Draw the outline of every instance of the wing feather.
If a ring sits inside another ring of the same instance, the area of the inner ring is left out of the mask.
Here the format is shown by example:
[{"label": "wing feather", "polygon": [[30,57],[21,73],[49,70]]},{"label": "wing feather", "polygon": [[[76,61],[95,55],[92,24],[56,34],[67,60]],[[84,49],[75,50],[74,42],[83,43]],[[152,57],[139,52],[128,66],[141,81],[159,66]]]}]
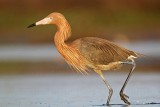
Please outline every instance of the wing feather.
[{"label": "wing feather", "polygon": [[103,65],[107,64],[111,62],[121,61],[125,60],[130,56],[132,55],[133,56],[137,57],[137,54],[134,52],[119,46],[112,42],[108,41],[108,40],[95,37],[84,37],[86,38],[82,38],[77,40],[73,42],[74,46],[76,43],[76,48],[77,46],[82,56],[86,58],[86,59],[92,63],[97,64],[103,64]]}]

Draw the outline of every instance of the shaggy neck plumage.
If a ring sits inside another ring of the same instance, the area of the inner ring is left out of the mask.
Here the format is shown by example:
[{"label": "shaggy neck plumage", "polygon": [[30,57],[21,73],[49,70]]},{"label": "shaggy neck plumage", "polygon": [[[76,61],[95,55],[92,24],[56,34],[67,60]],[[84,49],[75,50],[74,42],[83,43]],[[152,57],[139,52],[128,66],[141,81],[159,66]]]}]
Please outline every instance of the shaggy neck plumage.
[{"label": "shaggy neck plumage", "polygon": [[80,55],[79,51],[78,51],[74,48],[65,43],[65,42],[71,35],[71,29],[69,23],[65,20],[61,20],[60,23],[55,24],[57,25],[57,31],[54,38],[54,42],[60,54],[61,54],[68,64],[72,65],[73,67],[74,68],[79,71],[82,72],[80,71],[84,71],[85,74],[87,69],[83,63],[83,59]]},{"label": "shaggy neck plumage", "polygon": [[57,31],[55,35],[54,40],[55,45],[57,48],[60,54],[65,58],[67,57],[67,54],[66,54],[69,50],[70,52],[70,48],[65,42],[71,35],[71,29],[69,23],[64,19],[62,20],[60,20],[60,21],[56,23],[57,27]]},{"label": "shaggy neck plumage", "polygon": [[57,47],[61,45],[66,45],[65,42],[71,35],[71,29],[69,23],[65,20],[61,21],[61,22],[56,24],[57,26],[57,31],[55,35],[54,40],[55,44]]}]

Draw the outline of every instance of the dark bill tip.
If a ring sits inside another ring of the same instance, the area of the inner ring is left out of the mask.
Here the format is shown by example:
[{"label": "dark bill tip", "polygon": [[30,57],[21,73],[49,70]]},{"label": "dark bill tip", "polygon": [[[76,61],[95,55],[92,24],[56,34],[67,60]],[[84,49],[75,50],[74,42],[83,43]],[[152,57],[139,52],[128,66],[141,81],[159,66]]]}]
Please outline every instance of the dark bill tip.
[{"label": "dark bill tip", "polygon": [[30,28],[36,26],[36,24],[34,23],[30,25],[26,28]]}]

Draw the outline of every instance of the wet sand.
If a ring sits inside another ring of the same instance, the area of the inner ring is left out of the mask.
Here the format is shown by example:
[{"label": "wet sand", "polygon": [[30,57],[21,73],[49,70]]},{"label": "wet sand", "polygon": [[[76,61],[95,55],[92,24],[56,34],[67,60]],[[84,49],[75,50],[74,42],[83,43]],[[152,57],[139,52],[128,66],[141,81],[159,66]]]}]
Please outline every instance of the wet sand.
[{"label": "wet sand", "polygon": [[[101,107],[106,101],[106,95],[108,95],[108,91],[106,87],[98,75],[91,74],[87,76],[83,76],[79,74],[52,74],[48,75],[30,75],[8,76],[0,76],[0,107]],[[130,97],[131,104],[132,103],[129,107],[160,107],[160,73],[134,73],[129,82],[124,92]],[[115,91],[111,100],[111,107],[128,107],[128,106],[124,105],[123,101],[121,101],[119,95],[119,91],[126,78],[127,74],[119,73],[108,73],[104,73],[106,78]]]}]

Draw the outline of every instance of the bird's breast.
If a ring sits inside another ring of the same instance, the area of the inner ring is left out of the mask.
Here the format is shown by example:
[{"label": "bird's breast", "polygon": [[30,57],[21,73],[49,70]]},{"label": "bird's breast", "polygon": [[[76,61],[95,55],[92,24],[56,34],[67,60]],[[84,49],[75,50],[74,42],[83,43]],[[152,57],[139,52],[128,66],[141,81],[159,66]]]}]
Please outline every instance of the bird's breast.
[{"label": "bird's breast", "polygon": [[66,62],[74,68],[79,71],[83,71],[86,72],[87,71],[87,67],[86,67],[84,58],[82,57],[79,51],[79,50],[76,49],[76,48],[66,45],[61,45],[61,47],[57,47],[58,50],[61,55]]}]

